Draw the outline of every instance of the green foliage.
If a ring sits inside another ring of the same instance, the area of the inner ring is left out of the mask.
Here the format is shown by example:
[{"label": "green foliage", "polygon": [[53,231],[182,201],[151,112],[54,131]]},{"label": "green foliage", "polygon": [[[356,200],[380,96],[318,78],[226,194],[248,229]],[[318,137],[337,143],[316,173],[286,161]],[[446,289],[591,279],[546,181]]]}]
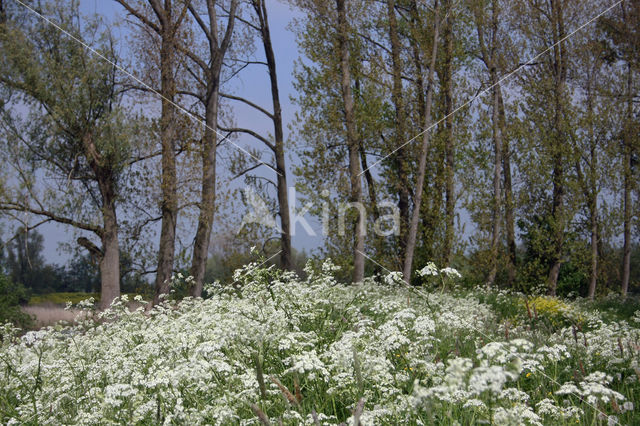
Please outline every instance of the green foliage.
[{"label": "green foliage", "polygon": [[9,278],[5,274],[0,274],[0,325],[8,322],[20,328],[29,328],[33,323],[32,318],[28,315],[21,311],[20,305],[26,303],[28,299],[28,294],[25,288],[19,284],[13,284]]}]

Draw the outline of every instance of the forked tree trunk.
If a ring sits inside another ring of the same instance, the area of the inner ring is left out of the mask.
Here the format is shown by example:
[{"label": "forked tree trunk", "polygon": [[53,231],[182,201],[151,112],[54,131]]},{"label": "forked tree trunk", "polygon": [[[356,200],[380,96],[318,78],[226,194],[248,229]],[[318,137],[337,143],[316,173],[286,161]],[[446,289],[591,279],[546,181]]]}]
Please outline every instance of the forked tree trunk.
[{"label": "forked tree trunk", "polygon": [[[336,0],[338,15],[338,38],[340,53],[340,63],[342,78],[341,84],[342,90],[349,157],[349,171],[352,203],[362,203],[362,187],[360,173],[359,145],[356,133],[353,96],[351,88],[351,76],[349,60],[349,47],[348,43],[349,31],[346,15],[345,0]],[[364,277],[364,253],[365,219],[357,208],[357,216],[354,229],[354,266],[352,282],[361,282]]]},{"label": "forked tree trunk", "polygon": [[114,180],[115,171],[108,165],[104,164],[105,160],[98,150],[91,133],[87,133],[83,137],[82,142],[86,159],[96,179],[101,197],[102,209],[103,228],[98,233],[102,243],[102,251],[85,239],[81,237],[78,242],[99,258],[99,265],[101,280],[101,296],[100,307],[104,309],[109,307],[114,300],[120,296],[120,267],[118,233],[118,226],[115,201],[116,197],[116,184]]},{"label": "forked tree trunk", "polygon": [[[202,172],[200,210],[195,238],[190,272],[195,281],[189,292],[194,298],[202,295],[204,276],[207,261],[215,208],[217,135],[220,85],[220,75],[223,64],[224,57],[230,45],[234,27],[237,0],[232,0],[226,27],[224,38],[218,43],[217,15],[214,2],[209,3],[207,8],[209,25],[206,35],[209,45],[209,59],[201,62],[208,63],[208,68],[204,68],[203,72],[206,76],[206,92],[204,97],[205,109],[205,130],[201,148]],[[197,14],[194,8],[190,8],[192,14]]]}]

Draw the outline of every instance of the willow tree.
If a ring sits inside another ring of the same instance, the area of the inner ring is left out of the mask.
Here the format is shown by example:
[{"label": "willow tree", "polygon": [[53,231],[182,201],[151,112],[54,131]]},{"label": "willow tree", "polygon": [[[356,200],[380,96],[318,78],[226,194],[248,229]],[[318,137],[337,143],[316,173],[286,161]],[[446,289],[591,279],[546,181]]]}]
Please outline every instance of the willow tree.
[{"label": "willow tree", "polygon": [[[121,199],[121,184],[131,163],[132,142],[136,136],[132,122],[126,118],[115,65],[118,61],[109,33],[96,21],[81,21],[77,2],[52,1],[44,4],[41,13],[50,17],[64,30],[66,34],[25,10],[17,10],[0,27],[0,85],[11,94],[2,107],[2,155],[11,168],[1,196],[0,209],[8,212],[29,214],[41,218],[41,223],[52,221],[89,233],[100,240],[100,247],[84,236],[77,239],[100,263],[102,306],[108,306],[120,293],[120,269],[119,227],[117,207]],[[100,58],[81,43],[100,53]]]}]

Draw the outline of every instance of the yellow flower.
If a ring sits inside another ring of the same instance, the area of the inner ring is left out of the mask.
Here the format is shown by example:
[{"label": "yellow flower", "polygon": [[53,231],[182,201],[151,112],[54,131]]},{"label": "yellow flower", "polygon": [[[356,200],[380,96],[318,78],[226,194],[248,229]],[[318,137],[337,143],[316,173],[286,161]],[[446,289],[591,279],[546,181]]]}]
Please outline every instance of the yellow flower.
[{"label": "yellow flower", "polygon": [[531,376],[532,373],[530,372],[529,371],[526,375],[527,378]]}]

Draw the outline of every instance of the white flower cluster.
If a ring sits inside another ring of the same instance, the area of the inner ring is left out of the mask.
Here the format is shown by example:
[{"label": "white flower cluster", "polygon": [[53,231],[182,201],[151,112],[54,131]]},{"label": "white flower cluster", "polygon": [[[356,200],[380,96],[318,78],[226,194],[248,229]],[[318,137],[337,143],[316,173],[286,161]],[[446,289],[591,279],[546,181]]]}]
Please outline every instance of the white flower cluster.
[{"label": "white flower cluster", "polygon": [[439,270],[434,262],[428,262],[423,268],[417,271],[417,275],[424,277],[443,275],[449,278],[460,278],[463,276],[455,269],[450,267],[446,267]]},{"label": "white flower cluster", "polygon": [[[633,423],[639,386],[640,332],[635,321],[609,321],[572,303],[561,314],[581,319],[580,327],[537,328],[523,304],[519,316],[503,323],[497,310],[480,299],[508,304],[522,296],[502,291],[478,290],[474,295],[442,292],[416,294],[409,286],[387,285],[403,278],[397,274],[378,279],[367,278],[360,286],[340,285],[333,276],[336,266],[328,261],[323,267],[309,268],[308,279],[251,264],[236,272],[235,278],[243,283],[239,295],[219,283],[209,286],[209,299],[168,300],[145,313],[144,307],[131,312],[124,298],[115,300],[110,310],[84,318],[76,325],[58,326],[21,335],[9,325],[0,326],[0,424],[260,424],[252,403],[275,424],[328,424],[353,423],[354,409],[361,397],[365,404],[360,420],[363,424],[470,424],[531,425]],[[453,270],[439,270],[432,263],[421,270],[421,275],[457,277]]]}]

